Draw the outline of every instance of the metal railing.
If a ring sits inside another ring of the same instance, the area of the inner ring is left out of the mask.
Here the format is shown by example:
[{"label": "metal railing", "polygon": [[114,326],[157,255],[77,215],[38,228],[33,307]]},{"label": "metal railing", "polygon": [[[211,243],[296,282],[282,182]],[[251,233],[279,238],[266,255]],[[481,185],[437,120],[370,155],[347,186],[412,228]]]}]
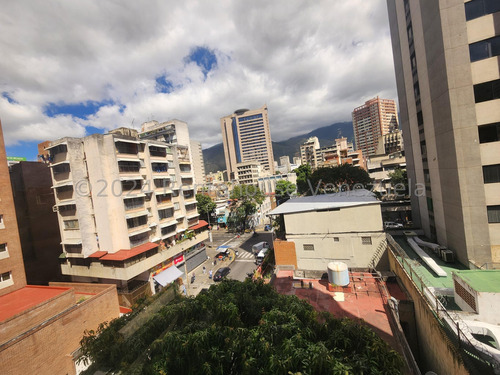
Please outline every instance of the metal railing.
[{"label": "metal railing", "polygon": [[434,314],[452,346],[459,352],[467,369],[474,375],[476,374],[481,375],[495,371],[495,373],[500,373],[500,363],[487,352],[479,346],[472,344],[468,338],[472,335],[468,327],[456,313],[452,313],[446,309],[445,302],[440,296],[435,294],[427,285],[433,285],[419,272],[415,266],[421,264],[416,261],[409,259],[405,252],[397,242],[389,235],[387,235],[388,245],[388,251],[391,251],[396,261],[412,282],[420,293],[423,300],[427,303],[428,307]]}]

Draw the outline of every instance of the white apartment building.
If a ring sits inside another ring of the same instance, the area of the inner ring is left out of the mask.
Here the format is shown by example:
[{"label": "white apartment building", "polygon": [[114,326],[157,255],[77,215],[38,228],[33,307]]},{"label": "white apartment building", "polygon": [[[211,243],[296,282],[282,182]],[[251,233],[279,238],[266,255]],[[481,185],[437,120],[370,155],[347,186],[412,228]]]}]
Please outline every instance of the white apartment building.
[{"label": "white apartment building", "polygon": [[191,141],[190,144],[191,147],[192,161],[195,183],[200,187],[206,183],[206,176],[205,172],[204,159],[202,149],[201,142],[195,141]]},{"label": "white apartment building", "polygon": [[248,162],[238,163],[236,166],[238,183],[244,185],[257,185],[258,178],[263,176],[263,170],[262,165],[258,162],[253,162],[252,161]]},{"label": "white apartment building", "polygon": [[[186,261],[189,272],[189,254],[196,253],[203,248],[202,242],[208,238],[204,221],[199,222],[188,147],[149,139],[133,130],[122,128],[107,134],[96,134],[83,138],[63,138],[53,142],[49,147],[54,192],[63,248],[61,263],[62,274],[72,277],[73,281],[116,283],[120,294],[128,295],[140,288],[155,290],[153,279],[157,272]],[[121,303],[133,302],[129,300]]]}]

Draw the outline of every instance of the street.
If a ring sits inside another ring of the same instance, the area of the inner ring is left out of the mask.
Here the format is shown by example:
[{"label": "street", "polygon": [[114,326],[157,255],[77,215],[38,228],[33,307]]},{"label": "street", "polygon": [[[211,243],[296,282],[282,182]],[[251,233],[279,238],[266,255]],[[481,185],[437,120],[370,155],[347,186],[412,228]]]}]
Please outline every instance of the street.
[{"label": "street", "polygon": [[[202,289],[208,288],[215,282],[208,277],[211,270],[213,275],[220,267],[228,267],[232,270],[227,277],[234,280],[244,281],[248,273],[253,272],[256,268],[254,255],[252,253],[252,246],[259,242],[265,241],[271,244],[272,238],[272,234],[264,231],[257,232],[257,236],[253,236],[253,232],[243,234],[239,237],[233,233],[229,233],[225,230],[212,230],[213,243],[206,242],[207,248],[207,255],[209,259],[194,270],[189,276],[189,281],[194,273],[195,279],[193,283],[189,283],[188,294],[195,297]],[[231,247],[238,255],[235,259],[219,261],[214,265],[214,258],[217,253],[216,248],[224,244]],[[205,266],[205,273],[202,271]]]}]

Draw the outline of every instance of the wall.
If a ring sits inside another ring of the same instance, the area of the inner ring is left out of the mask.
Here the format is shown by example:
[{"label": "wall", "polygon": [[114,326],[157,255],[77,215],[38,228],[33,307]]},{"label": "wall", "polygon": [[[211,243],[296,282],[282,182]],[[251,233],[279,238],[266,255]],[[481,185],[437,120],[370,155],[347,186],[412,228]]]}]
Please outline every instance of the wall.
[{"label": "wall", "polygon": [[297,269],[297,259],[295,249],[295,243],[290,241],[285,241],[277,239],[273,242],[275,258],[275,262],[277,266],[284,265],[292,265]]},{"label": "wall", "polygon": [[433,371],[438,374],[444,374],[465,375],[469,373],[464,366],[460,355],[448,338],[428,305],[419,291],[396,260],[393,253],[389,250],[388,252],[391,271],[395,273],[399,278],[413,301],[415,314],[418,341],[420,350],[419,355],[419,366],[422,373],[429,371]]},{"label": "wall", "polygon": [[[85,330],[94,330],[98,328],[99,324],[119,317],[118,297],[114,286],[99,285],[103,288],[99,294],[67,310],[61,314],[48,319],[41,325],[26,334],[14,343],[8,345],[0,346],[0,374],[35,374],[39,375],[70,374],[76,374],[72,353],[78,349]],[[57,284],[61,285],[74,285],[72,284]]]}]

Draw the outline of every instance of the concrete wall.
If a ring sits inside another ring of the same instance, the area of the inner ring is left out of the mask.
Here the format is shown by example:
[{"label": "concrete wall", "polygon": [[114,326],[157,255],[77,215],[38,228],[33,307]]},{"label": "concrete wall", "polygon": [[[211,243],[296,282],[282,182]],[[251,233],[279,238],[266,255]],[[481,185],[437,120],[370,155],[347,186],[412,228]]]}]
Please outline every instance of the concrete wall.
[{"label": "concrete wall", "polygon": [[119,310],[118,299],[115,286],[104,286],[97,295],[79,304],[67,309],[59,315],[50,317],[34,329],[26,333],[15,342],[0,346],[0,374],[36,374],[40,375],[67,374],[76,374],[74,362],[72,353],[78,349],[85,330],[96,330],[99,324],[119,317]]},{"label": "concrete wall", "polygon": [[443,374],[464,375],[469,374],[464,365],[460,355],[453,344],[449,340],[424,298],[399,264],[390,249],[388,252],[391,271],[395,273],[403,284],[414,303],[415,319],[420,352],[418,356],[419,360],[418,362],[421,372],[433,371],[438,374]]}]

